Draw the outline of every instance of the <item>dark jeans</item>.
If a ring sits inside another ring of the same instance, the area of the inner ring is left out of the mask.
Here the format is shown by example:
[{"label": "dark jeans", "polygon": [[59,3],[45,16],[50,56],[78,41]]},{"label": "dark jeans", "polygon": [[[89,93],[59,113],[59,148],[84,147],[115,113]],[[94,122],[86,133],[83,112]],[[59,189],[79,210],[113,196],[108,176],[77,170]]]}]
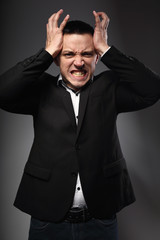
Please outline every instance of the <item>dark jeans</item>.
[{"label": "dark jeans", "polygon": [[100,219],[92,219],[87,222],[81,223],[70,223],[63,221],[65,222],[57,223],[52,223],[40,221],[34,218],[31,218],[31,222],[29,234],[29,240],[118,240],[118,230],[117,221],[116,217],[112,219],[98,220]]}]

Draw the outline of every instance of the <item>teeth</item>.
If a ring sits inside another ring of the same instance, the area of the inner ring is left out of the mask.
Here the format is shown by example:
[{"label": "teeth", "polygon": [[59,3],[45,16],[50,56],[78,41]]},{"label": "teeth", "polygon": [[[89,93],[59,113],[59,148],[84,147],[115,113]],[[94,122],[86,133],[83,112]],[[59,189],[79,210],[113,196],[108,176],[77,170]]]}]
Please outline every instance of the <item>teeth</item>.
[{"label": "teeth", "polygon": [[83,72],[73,72],[72,74],[76,76],[84,76],[86,74]]}]

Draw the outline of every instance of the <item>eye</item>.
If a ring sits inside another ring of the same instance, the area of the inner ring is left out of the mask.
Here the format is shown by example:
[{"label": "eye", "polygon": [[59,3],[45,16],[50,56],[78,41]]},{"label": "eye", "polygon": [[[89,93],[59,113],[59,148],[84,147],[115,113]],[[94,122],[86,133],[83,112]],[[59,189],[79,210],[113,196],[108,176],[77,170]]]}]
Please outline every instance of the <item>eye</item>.
[{"label": "eye", "polygon": [[82,56],[87,57],[91,57],[95,54],[92,52],[84,52],[83,51]]},{"label": "eye", "polygon": [[74,56],[74,53],[72,52],[67,52],[63,54],[65,57],[69,58]]}]

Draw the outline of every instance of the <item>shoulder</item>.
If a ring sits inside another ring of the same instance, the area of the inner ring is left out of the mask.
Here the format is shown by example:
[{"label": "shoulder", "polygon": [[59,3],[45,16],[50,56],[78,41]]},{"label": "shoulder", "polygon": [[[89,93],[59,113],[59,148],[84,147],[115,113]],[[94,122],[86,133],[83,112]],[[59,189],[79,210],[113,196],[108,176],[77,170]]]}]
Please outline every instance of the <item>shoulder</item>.
[{"label": "shoulder", "polygon": [[118,82],[118,77],[116,73],[115,72],[111,70],[107,70],[107,71],[102,72],[94,77],[93,82],[95,85],[98,84],[105,85],[106,87],[109,83],[109,85],[112,84],[116,84],[117,80]]},{"label": "shoulder", "polygon": [[44,73],[40,75],[40,76],[32,85],[33,92],[34,91],[38,93],[39,92],[40,94],[45,92],[52,88],[56,87],[57,85],[57,81],[58,77],[52,76],[51,74],[44,72]]},{"label": "shoulder", "polygon": [[118,78],[116,74],[112,71],[110,70],[106,70],[108,71],[105,71],[101,73],[94,77],[92,85],[92,91],[91,91],[92,93],[98,95],[96,94],[101,94],[105,93],[104,94],[109,91],[113,92],[114,91],[115,91],[116,86],[118,82]]}]

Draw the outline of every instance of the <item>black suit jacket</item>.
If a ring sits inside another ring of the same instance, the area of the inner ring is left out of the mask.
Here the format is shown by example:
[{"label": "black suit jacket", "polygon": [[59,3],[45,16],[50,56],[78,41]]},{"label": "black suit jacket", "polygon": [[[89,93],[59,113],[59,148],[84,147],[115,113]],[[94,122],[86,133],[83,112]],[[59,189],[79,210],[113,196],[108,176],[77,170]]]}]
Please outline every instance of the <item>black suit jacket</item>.
[{"label": "black suit jacket", "polygon": [[156,102],[159,98],[160,94],[160,81],[159,77],[134,58],[127,57],[112,46],[111,48],[102,58],[103,63],[111,69],[102,73],[94,78],[93,83],[82,89],[80,97],[79,118],[79,124],[76,128],[75,118],[70,95],[64,88],[57,85],[57,78],[50,75],[45,72],[54,59],[44,50],[39,51],[37,54],[19,63],[14,67],[2,75],[0,81],[0,107],[13,113],[31,114],[33,118],[34,130],[35,136],[29,157],[24,169],[22,180],[14,203],[16,207],[29,214],[42,220],[51,221],[58,221],[62,220],[69,209],[72,205],[75,189],[78,171],[79,172],[85,199],[90,212],[95,218],[105,218],[119,211],[124,207],[135,201],[135,199],[125,161],[120,146],[117,134],[116,123],[117,115],[122,112],[138,110],[149,106]]}]

